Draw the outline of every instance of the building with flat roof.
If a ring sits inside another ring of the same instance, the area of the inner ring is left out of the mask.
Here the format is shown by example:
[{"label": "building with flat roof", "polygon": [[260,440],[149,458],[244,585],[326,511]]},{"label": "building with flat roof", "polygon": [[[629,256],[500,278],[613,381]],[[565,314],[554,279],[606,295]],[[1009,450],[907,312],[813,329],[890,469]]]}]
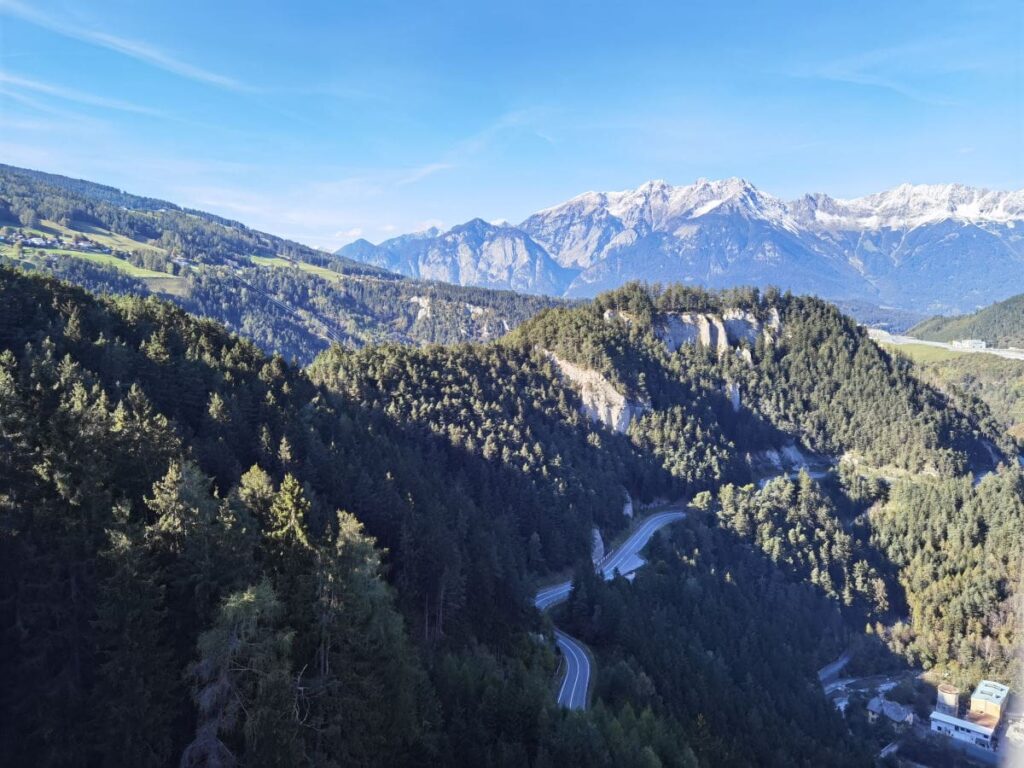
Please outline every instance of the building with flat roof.
[{"label": "building with flat roof", "polygon": [[1002,715],[1009,691],[1008,687],[997,682],[982,680],[972,694],[969,709],[961,718],[957,710],[951,711],[949,691],[943,691],[941,685],[937,700],[937,705],[930,717],[931,730],[967,742],[989,749],[996,749],[997,745],[994,736]]},{"label": "building with flat roof", "polygon": [[995,749],[992,740],[998,721],[990,718],[988,723],[977,722],[949,715],[936,711],[931,714],[930,721],[932,731],[945,734],[961,741],[969,742],[988,749]]},{"label": "building with flat roof", "polygon": [[991,714],[997,718],[1001,717],[1009,692],[1009,688],[997,682],[982,680],[972,694],[970,702],[970,711],[974,712]]}]

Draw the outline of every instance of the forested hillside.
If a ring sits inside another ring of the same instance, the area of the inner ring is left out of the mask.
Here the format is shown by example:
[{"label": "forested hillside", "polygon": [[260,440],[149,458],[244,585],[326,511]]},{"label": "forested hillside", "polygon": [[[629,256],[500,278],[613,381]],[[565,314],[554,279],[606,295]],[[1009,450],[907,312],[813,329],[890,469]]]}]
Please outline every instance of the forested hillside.
[{"label": "forested hillside", "polygon": [[[872,621],[890,623],[907,603],[913,609],[915,659],[933,642],[984,644],[1003,624],[936,626],[913,576],[932,550],[915,559],[911,532],[845,533],[846,518],[879,491],[830,496],[809,482],[769,485],[759,495],[743,485],[759,474],[757,455],[786,448],[858,458],[858,467],[954,473],[999,457],[984,409],[965,410],[914,378],[829,305],[786,295],[629,287],[586,306],[548,310],[498,342],[420,348],[391,344],[329,349],[306,371],[156,297],[97,297],[55,280],[0,268],[0,680],[0,763],[15,765],[680,765],[864,765],[870,761],[815,685],[814,670]],[[702,490],[688,523],[649,553],[654,562],[632,584],[587,578],[593,527],[609,539],[627,529],[623,503],[685,498]],[[579,577],[568,620],[599,652],[594,707],[584,712],[560,711],[553,696],[557,665],[548,620],[531,607],[536,582],[571,568]],[[739,313],[746,339],[710,346],[695,338],[670,350],[672,317],[701,312],[716,321]],[[998,512],[1008,540],[1019,523],[1019,502]],[[1010,596],[1009,570],[995,593],[981,584],[976,601]],[[1006,474],[1003,493],[1018,493]]]},{"label": "forested hillside", "polygon": [[[451,764],[521,763],[523,755],[558,754],[561,729],[577,726],[556,714],[546,690],[552,655],[525,633],[537,624],[528,599],[527,569],[557,569],[587,556],[591,522],[621,527],[621,492],[638,460],[626,446],[605,454],[593,428],[568,420],[561,447],[574,470],[555,477],[526,466],[535,445],[522,445],[524,463],[487,460],[460,445],[316,388],[301,371],[161,301],[133,298],[98,301],[72,288],[2,270],[0,288],[0,346],[3,350],[2,421],[2,560],[3,732],[0,748],[12,764],[85,764],[118,754],[126,765],[169,765],[186,749],[186,765],[244,755],[248,764],[316,763],[396,765],[446,757]],[[601,711],[587,727],[617,735],[615,744],[590,741],[598,765],[607,750],[632,750],[613,713]],[[687,753],[670,727],[646,717],[643,736],[665,727],[665,758],[671,764]],[[461,714],[491,709],[485,734]],[[379,560],[386,551],[388,578],[396,593],[380,580]],[[554,392],[570,417],[572,393]],[[618,481],[613,498],[591,491]]]},{"label": "forested hillside", "polygon": [[[887,354],[833,306],[818,299],[745,290],[714,293],[675,286],[652,291],[635,284],[601,296],[584,308],[545,311],[512,334],[508,343],[534,344],[605,375],[638,402],[650,403],[650,411],[629,427],[640,438],[653,433],[669,448],[672,436],[657,428],[661,412],[703,408],[715,423],[708,428],[722,431],[734,444],[741,434],[745,452],[794,439],[814,452],[874,467],[916,472],[962,473],[970,468],[991,468],[996,449],[1013,450],[986,408],[979,403],[957,403],[914,377],[909,360]],[[743,337],[717,350],[705,344],[686,343],[671,351],[672,318],[694,321],[695,316],[731,312],[745,312]],[[731,385],[739,388],[742,408],[730,409],[724,391]],[[695,413],[683,419],[688,424],[701,423]]]},{"label": "forested hillside", "polygon": [[1002,427],[1018,441],[1024,438],[1024,361],[1003,358],[987,354],[953,354],[948,359],[928,360],[915,359],[915,370],[923,380],[959,399],[974,398],[984,402]]},{"label": "forested hillside", "polygon": [[972,314],[962,315],[932,317],[912,327],[907,333],[918,338],[937,341],[952,341],[964,339],[980,339],[995,347],[1024,347],[1024,295],[1018,295],[983,308]]},{"label": "forested hillside", "polygon": [[657,540],[649,549],[650,564],[631,582],[621,578],[609,582],[587,575],[578,578],[572,599],[564,611],[567,627],[593,647],[599,658],[598,694],[608,702],[641,702],[682,721],[699,755],[715,756],[709,763],[718,766],[779,765],[869,765],[870,758],[823,696],[802,694],[817,689],[816,668],[839,655],[849,640],[838,600],[789,570],[774,552],[764,553],[732,528],[690,514],[692,518]]},{"label": "forested hillside", "polygon": [[270,257],[282,255],[325,267],[338,266],[346,272],[360,274],[387,274],[380,270],[348,260],[330,258],[324,253],[300,244],[250,229],[243,224],[200,211],[182,208],[170,202],[133,195],[101,184],[0,164],[0,216],[4,223],[34,227],[45,220],[89,234],[90,227],[109,231],[135,241],[199,263],[222,264],[231,261],[245,261],[252,257]]},{"label": "forested hillside", "polygon": [[192,313],[210,317],[256,342],[263,350],[307,363],[334,342],[358,345],[390,340],[412,343],[444,343],[495,338],[543,308],[558,303],[552,299],[406,279],[391,273],[250,229],[246,225],[202,212],[180,208],[172,203],[131,195],[100,184],[0,165],[0,262],[51,273],[94,291],[143,296],[154,294],[167,297]]},{"label": "forested hillside", "polygon": [[957,684],[966,685],[985,675],[1015,681],[1020,673],[1018,657],[1021,569],[1024,558],[1024,483],[1018,468],[984,478],[977,486],[966,479],[906,479],[894,484],[887,502],[869,515],[873,541],[886,556],[904,588],[909,607],[909,621],[897,623],[888,633],[891,646],[927,668],[936,666],[950,673]]}]

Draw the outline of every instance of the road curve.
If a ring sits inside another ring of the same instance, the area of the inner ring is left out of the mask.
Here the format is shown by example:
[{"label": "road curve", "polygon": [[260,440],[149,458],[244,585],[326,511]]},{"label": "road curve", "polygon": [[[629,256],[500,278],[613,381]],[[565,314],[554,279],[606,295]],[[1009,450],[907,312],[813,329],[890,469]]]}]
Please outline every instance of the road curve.
[{"label": "road curve", "polygon": [[639,560],[639,552],[643,550],[655,532],[667,525],[685,517],[685,512],[678,510],[674,510],[654,514],[644,519],[636,530],[618,547],[606,556],[597,566],[606,580],[612,579],[617,571],[625,575],[631,572],[643,562]]},{"label": "road curve", "polygon": [[587,704],[587,697],[591,667],[586,649],[581,642],[555,628],[556,642],[566,661],[566,672],[559,690],[557,700],[560,705],[569,709],[585,709]]},{"label": "road curve", "polygon": [[818,672],[819,682],[826,683],[837,677],[852,658],[852,650],[846,650],[839,658],[821,668]]},{"label": "road curve", "polygon": [[[616,573],[628,574],[644,563],[638,556],[657,530],[686,516],[684,511],[673,510],[654,514],[643,520],[635,531],[618,547],[607,555],[595,566],[606,580],[613,579]],[[566,662],[566,669],[557,698],[559,705],[569,709],[586,709],[590,678],[591,664],[585,647],[582,643],[555,627],[556,642]],[[565,581],[542,589],[537,592],[534,603],[538,609],[545,610],[568,599],[572,588],[572,581]]]}]

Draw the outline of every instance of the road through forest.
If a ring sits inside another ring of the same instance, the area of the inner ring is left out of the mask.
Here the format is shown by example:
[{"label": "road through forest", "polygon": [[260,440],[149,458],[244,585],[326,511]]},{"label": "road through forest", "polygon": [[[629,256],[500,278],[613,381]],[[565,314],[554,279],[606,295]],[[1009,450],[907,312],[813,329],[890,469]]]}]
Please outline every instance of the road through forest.
[{"label": "road through forest", "polygon": [[[645,563],[639,555],[656,531],[669,524],[684,518],[686,513],[681,510],[671,510],[654,514],[644,519],[622,544],[604,557],[596,566],[606,580],[614,578],[616,572],[625,575],[634,571]],[[590,682],[591,664],[586,648],[582,643],[556,627],[555,632],[556,642],[566,663],[566,669],[558,695],[558,704],[569,709],[585,709]],[[572,588],[572,581],[568,580],[539,590],[535,598],[535,606],[541,610],[546,610],[568,599]]]}]

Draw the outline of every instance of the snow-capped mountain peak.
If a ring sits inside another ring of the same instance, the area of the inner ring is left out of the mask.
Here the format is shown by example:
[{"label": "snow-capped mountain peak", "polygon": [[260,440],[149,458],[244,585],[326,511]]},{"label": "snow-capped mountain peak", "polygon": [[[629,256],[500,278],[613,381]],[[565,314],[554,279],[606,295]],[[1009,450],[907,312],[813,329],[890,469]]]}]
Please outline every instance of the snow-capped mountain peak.
[{"label": "snow-capped mountain peak", "polygon": [[663,220],[702,215],[729,201],[744,201],[753,208],[757,207],[763,195],[747,181],[739,178],[730,178],[722,180],[710,180],[702,178],[690,185],[674,186],[660,180],[648,182],[634,189],[607,194],[608,208],[612,214],[625,220],[645,216],[653,220]]},{"label": "snow-capped mountain peak", "polygon": [[836,199],[830,209],[818,207],[814,220],[823,227],[865,230],[888,229],[910,229],[929,224],[950,220],[974,224],[1001,223],[1024,219],[1024,191],[996,191],[959,184],[914,184],[904,183],[887,191],[849,199]]},{"label": "snow-capped mountain peak", "polygon": [[680,187],[658,179],[622,191],[588,192],[534,214],[517,226],[475,220],[447,231],[395,238],[375,246],[360,241],[340,253],[411,275],[478,285],[587,297],[631,279],[667,282],[689,281],[714,287],[743,284],[772,285],[839,299],[856,299],[930,311],[962,311],[1024,290],[1024,220],[1024,191],[1001,192],[955,184],[902,184],[885,192],[845,199],[814,192],[787,203],[741,178],[701,179]]}]

